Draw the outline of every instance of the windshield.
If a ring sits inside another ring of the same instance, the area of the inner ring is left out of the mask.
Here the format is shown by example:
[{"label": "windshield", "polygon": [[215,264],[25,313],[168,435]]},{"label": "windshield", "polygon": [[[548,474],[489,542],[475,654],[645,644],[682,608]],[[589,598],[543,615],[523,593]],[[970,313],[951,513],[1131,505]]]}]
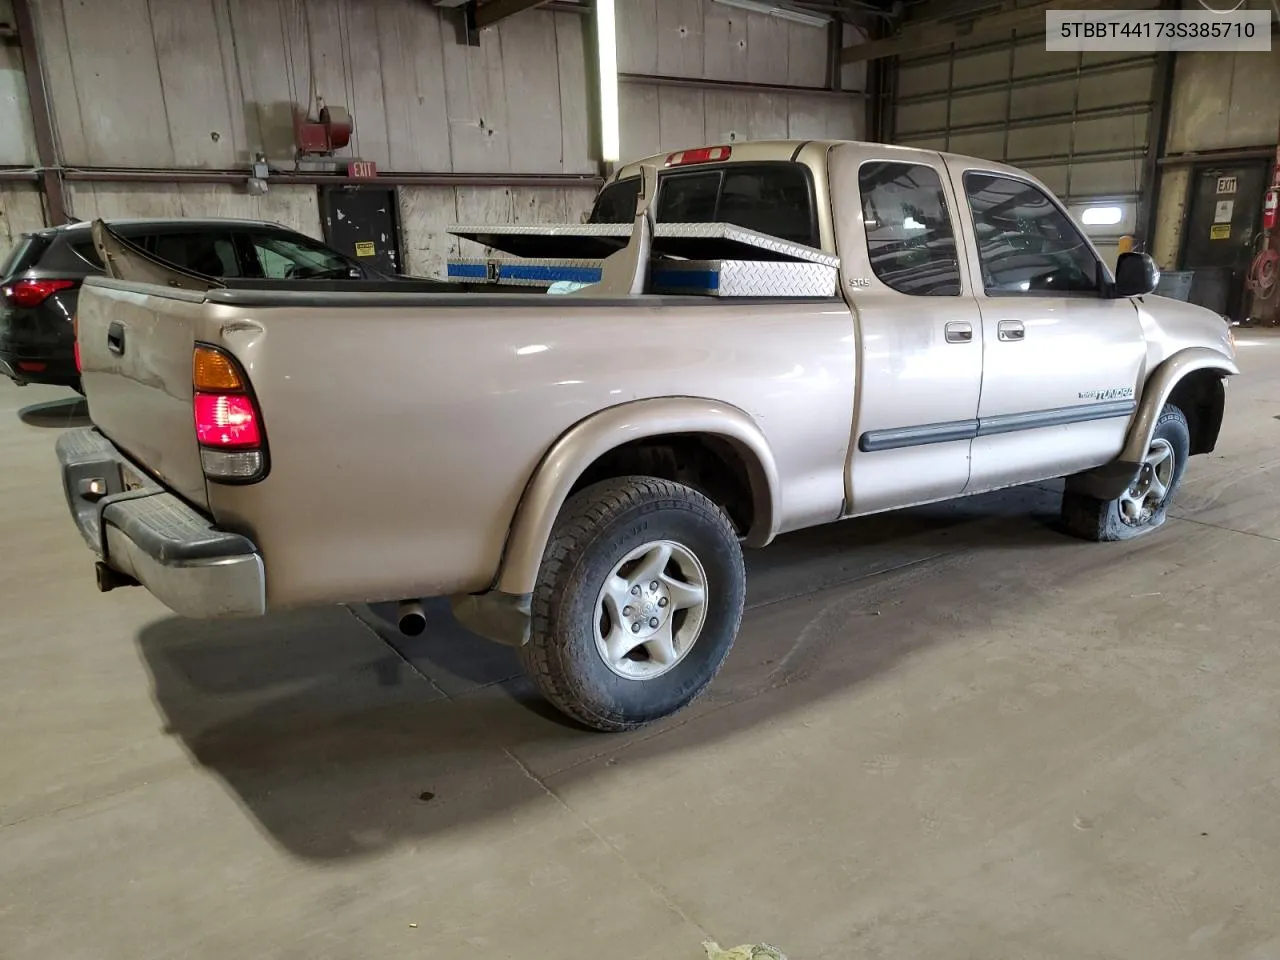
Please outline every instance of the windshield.
[{"label": "windshield", "polygon": [[319,244],[312,244],[297,238],[266,234],[254,234],[250,239],[254,258],[259,266],[263,277],[272,279],[341,278],[362,276],[361,269],[341,255]]},{"label": "windshield", "polygon": [[[801,164],[787,162],[726,164],[717,166],[704,165],[661,173],[655,215],[656,222],[681,223],[726,222],[810,246],[818,246],[819,241],[808,170]],[[589,221],[595,223],[629,223],[633,220],[640,178],[629,178],[607,185],[598,196]]]}]

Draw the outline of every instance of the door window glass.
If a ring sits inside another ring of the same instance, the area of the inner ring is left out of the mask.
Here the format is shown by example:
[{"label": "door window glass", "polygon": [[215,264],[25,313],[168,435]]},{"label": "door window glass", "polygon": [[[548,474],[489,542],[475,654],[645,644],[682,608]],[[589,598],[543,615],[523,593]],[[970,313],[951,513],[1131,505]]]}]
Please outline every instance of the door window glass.
[{"label": "door window glass", "polygon": [[305,243],[297,239],[265,234],[250,235],[252,251],[261,269],[263,277],[271,279],[349,278],[357,268],[338,253],[318,244]]},{"label": "door window glass", "polygon": [[1100,289],[1099,262],[1074,225],[1043,191],[1028,183],[994,175],[970,173],[965,175],[964,182],[974,224],[985,290],[990,295],[1005,295],[1084,292],[1097,294]]},{"label": "door window glass", "polygon": [[241,275],[234,244],[230,234],[218,232],[156,234],[136,239],[146,250],[160,259],[207,277],[237,277]]},{"label": "door window glass", "polygon": [[864,226],[872,270],[881,281],[898,292],[919,296],[954,296],[960,294],[960,278],[954,233],[939,175],[934,168],[922,165],[892,162],[873,162],[861,165],[859,179]]}]

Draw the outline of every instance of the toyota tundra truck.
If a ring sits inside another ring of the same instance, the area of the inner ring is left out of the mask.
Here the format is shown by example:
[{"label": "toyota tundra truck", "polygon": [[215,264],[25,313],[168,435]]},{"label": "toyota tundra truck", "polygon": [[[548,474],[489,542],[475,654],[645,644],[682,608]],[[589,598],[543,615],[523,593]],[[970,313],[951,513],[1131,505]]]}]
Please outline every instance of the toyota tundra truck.
[{"label": "toyota tundra truck", "polygon": [[691,149],[622,166],[604,186],[589,224],[498,229],[485,242],[532,258],[527,277],[547,276],[546,258],[603,255],[583,286],[504,289],[479,266],[467,285],[210,279],[165,266],[97,224],[94,234],[110,276],[85,281],[76,321],[80,370],[93,427],[65,433],[57,443],[67,503],[95,558],[100,588],[140,583],[181,616],[254,617],[298,605],[395,601],[403,630],[422,629],[421,599],[449,596],[456,616],[476,633],[516,646],[535,684],[558,709],[593,729],[627,730],[678,711],[710,683],[738,634],[744,599],[743,551],[804,527],[1064,476],[1063,528],[1088,540],[1119,541],[1158,529],[1192,456],[1213,451],[1224,412],[1225,378],[1238,372],[1229,326],[1209,310],[1152,295],[1159,275],[1147,255],[1124,253],[1112,273],[1049,189],[1020,170],[975,158],[862,142],[775,141]]}]

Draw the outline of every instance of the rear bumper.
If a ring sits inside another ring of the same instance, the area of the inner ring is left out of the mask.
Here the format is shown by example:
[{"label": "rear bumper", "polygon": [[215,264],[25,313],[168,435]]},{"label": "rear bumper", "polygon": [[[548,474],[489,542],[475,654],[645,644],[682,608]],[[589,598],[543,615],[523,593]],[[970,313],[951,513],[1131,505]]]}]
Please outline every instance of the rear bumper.
[{"label": "rear bumper", "polygon": [[0,350],[0,373],[19,384],[34,383],[74,387],[78,387],[80,380],[79,372],[76,368],[73,356],[49,356],[33,353]]},{"label": "rear bumper", "polygon": [[81,534],[100,562],[99,585],[104,590],[132,578],[178,614],[199,619],[257,616],[265,613],[265,576],[262,558],[255,545],[245,537],[217,529],[203,515],[150,479],[93,427],[63,433],[56,444],[67,502]]}]

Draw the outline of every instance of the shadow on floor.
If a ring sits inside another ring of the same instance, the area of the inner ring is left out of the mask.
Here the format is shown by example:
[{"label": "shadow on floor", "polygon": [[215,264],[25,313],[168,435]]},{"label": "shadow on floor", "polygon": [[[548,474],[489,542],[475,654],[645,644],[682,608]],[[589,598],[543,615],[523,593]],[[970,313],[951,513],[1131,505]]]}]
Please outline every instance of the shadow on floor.
[{"label": "shadow on floor", "polygon": [[35,404],[19,409],[18,415],[22,422],[30,426],[50,428],[67,428],[85,426],[91,424],[86,400],[82,397],[77,396],[59,400]]},{"label": "shadow on floor", "polygon": [[[194,759],[224,780],[270,838],[298,857],[328,860],[372,853],[398,842],[449,831],[547,798],[538,779],[591,777],[605,765],[697,748],[832,695],[845,696],[913,652],[946,638],[953,605],[973,600],[974,585],[951,575],[930,580],[930,611],[909,613],[912,571],[934,569],[911,560],[913,556],[959,568],[964,549],[1001,549],[1015,557],[1072,543],[1026,514],[1025,505],[1052,503],[1053,492],[1030,487],[998,498],[862,520],[782,539],[778,563],[839,565],[862,555],[862,570],[850,570],[839,591],[793,583],[777,597],[757,596],[730,660],[706,696],[680,715],[631,735],[602,735],[579,729],[546,706],[520,671],[514,651],[473,637],[449,619],[446,607],[433,603],[425,637],[407,640],[388,627],[371,632],[369,612],[326,607],[234,623],[168,619],[146,627],[138,637],[169,732],[180,738]],[[1029,602],[1028,593],[987,583],[977,601],[992,612]]]}]

